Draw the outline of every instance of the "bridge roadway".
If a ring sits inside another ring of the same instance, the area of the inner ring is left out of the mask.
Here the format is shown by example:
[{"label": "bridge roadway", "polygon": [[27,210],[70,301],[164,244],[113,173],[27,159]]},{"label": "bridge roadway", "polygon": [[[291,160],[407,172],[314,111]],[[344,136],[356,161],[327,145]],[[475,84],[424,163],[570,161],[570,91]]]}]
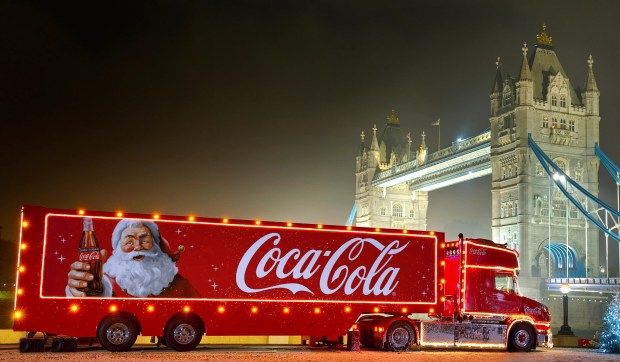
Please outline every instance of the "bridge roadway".
[{"label": "bridge roadway", "polygon": [[620,292],[620,278],[548,278],[544,280],[546,288],[550,291],[560,291],[560,286],[564,284],[569,284],[571,292],[581,292],[604,293],[615,293]]},{"label": "bridge roadway", "polygon": [[371,185],[381,187],[389,187],[406,182],[410,182],[410,190],[430,191],[491,174],[490,151],[490,132],[488,130],[476,136],[454,142],[448,147],[429,154],[426,160],[422,163],[415,159],[392,167],[375,174]]}]

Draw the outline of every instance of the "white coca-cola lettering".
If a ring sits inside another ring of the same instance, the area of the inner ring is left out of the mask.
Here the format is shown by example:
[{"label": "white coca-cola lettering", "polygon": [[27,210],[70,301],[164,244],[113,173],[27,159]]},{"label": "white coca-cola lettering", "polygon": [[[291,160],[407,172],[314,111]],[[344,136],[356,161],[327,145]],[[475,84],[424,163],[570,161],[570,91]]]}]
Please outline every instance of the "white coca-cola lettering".
[{"label": "white coca-cola lettering", "polygon": [[474,255],[479,255],[483,256],[487,254],[486,249],[480,248],[472,248],[470,249],[469,250],[469,254]]},{"label": "white coca-cola lettering", "polygon": [[[307,286],[301,283],[288,283],[276,284],[262,288],[253,288],[247,285],[246,278],[248,266],[254,257],[258,258],[257,252],[264,244],[271,243],[274,247],[266,251],[259,260],[255,272],[255,276],[262,279],[275,272],[275,276],[280,280],[291,277],[297,281],[311,279],[322,267],[318,260],[322,256],[329,257],[320,275],[319,283],[321,292],[328,295],[343,289],[344,294],[351,295],[361,287],[364,295],[390,295],[399,283],[396,279],[400,269],[388,266],[394,255],[398,254],[406,248],[408,243],[401,246],[399,241],[395,240],[386,246],[374,239],[368,238],[354,238],[341,245],[335,252],[310,249],[303,254],[299,249],[294,248],[285,253],[278,246],[281,240],[279,233],[271,233],[260,238],[246,251],[239,263],[236,275],[237,286],[246,293],[253,293],[275,289],[286,289],[295,294],[302,291],[314,294]],[[366,244],[380,252],[370,267],[366,265],[348,265],[359,258]]]},{"label": "white coca-cola lettering", "polygon": [[542,309],[540,306],[534,307],[524,306],[524,312],[529,315],[536,315],[534,316],[541,315],[542,313]]},{"label": "white coca-cola lettering", "polygon": [[80,252],[79,257],[80,262],[85,262],[98,261],[101,259],[99,251],[90,251],[88,252]]}]

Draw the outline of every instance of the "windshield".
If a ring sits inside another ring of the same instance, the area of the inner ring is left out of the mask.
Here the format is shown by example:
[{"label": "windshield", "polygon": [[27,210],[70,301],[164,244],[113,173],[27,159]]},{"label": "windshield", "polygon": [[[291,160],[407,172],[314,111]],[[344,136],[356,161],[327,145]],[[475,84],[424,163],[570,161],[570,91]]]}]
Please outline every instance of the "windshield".
[{"label": "windshield", "polygon": [[518,291],[516,283],[516,279],[512,273],[497,273],[495,276],[495,289],[502,291],[507,293],[518,294]]}]

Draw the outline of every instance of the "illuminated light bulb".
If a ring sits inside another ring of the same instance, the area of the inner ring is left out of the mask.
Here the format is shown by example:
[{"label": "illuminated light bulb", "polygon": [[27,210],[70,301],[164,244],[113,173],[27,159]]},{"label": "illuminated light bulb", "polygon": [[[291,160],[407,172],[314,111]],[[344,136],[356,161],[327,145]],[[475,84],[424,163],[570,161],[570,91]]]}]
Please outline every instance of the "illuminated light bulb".
[{"label": "illuminated light bulb", "polygon": [[256,313],[258,312],[258,308],[256,307],[252,307],[251,310],[252,313]]},{"label": "illuminated light bulb", "polygon": [[429,311],[429,313],[434,313],[434,308],[430,308]]},{"label": "illuminated light bulb", "polygon": [[380,232],[382,230],[380,228],[376,228],[375,230],[376,232]]},{"label": "illuminated light bulb", "polygon": [[221,221],[224,223],[228,223],[229,221],[229,219],[225,218]]},{"label": "illuminated light bulb", "polygon": [[189,215],[188,220],[192,222],[195,221],[195,217],[194,216],[190,216]]},{"label": "illuminated light bulb", "polygon": [[323,227],[323,225],[322,224],[318,224],[317,227],[317,228],[322,229]]},{"label": "illuminated light bulb", "polygon": [[22,295],[23,293],[23,289],[19,288],[21,289],[18,289],[17,293],[18,295]]},{"label": "illuminated light bulb", "polygon": [[352,227],[351,226],[347,226],[347,230],[352,230]]},{"label": "illuminated light bulb", "polygon": [[160,217],[160,215],[158,214],[154,214],[153,217],[155,219],[159,219]]},{"label": "illuminated light bulb", "polygon": [[406,308],[402,308],[401,312],[402,310],[402,313],[407,313],[408,311],[408,309]]},{"label": "illuminated light bulb", "polygon": [[70,310],[73,312],[77,312],[78,310],[78,305],[74,304],[72,306],[71,304]]},{"label": "illuminated light bulb", "polygon": [[284,307],[283,309],[283,313],[287,314],[290,313],[290,308],[288,307]]},{"label": "illuminated light bulb", "polygon": [[441,301],[444,302],[445,302],[446,298],[445,297],[441,297]]},{"label": "illuminated light bulb", "polygon": [[122,217],[123,216],[123,212],[117,212],[116,215],[118,217]]},{"label": "illuminated light bulb", "polygon": [[353,330],[357,330],[358,329],[358,325],[357,324],[353,324],[352,327]]},{"label": "illuminated light bulb", "polygon": [[27,248],[26,244],[22,243],[20,246],[21,250],[25,250]]},{"label": "illuminated light bulb", "polygon": [[183,310],[185,311],[183,312],[189,312],[190,311],[190,307],[189,306],[185,306]]},{"label": "illuminated light bulb", "polygon": [[22,226],[25,228],[29,226],[29,222],[27,221],[23,221]]},{"label": "illuminated light bulb", "polygon": [[380,332],[380,333],[384,331],[384,328],[382,327],[378,327],[378,332]]},{"label": "illuminated light bulb", "polygon": [[442,278],[441,280],[441,284],[445,284],[445,279]]},{"label": "illuminated light bulb", "polygon": [[24,272],[25,271],[25,267],[24,266],[20,266],[19,268],[19,272]]},{"label": "illuminated light bulb", "polygon": [[293,225],[291,222],[287,222],[287,226],[290,227]]},{"label": "illuminated light bulb", "polygon": [[79,209],[78,212],[79,215],[84,215],[85,214],[85,210],[81,209]]},{"label": "illuminated light bulb", "polygon": [[316,307],[315,309],[314,307],[314,312],[315,314],[319,314],[321,312],[320,308]]},{"label": "illuminated light bulb", "polygon": [[154,306],[150,305],[147,307],[147,311],[149,312],[153,312],[154,310]]},{"label": "illuminated light bulb", "polygon": [[408,230],[403,230],[403,233],[406,234],[408,233]]},{"label": "illuminated light bulb", "polygon": [[442,243],[441,246],[442,249],[445,248],[445,243]]},{"label": "illuminated light bulb", "polygon": [[430,231],[430,235],[434,235],[436,233],[434,231]]},{"label": "illuminated light bulb", "polygon": [[255,223],[257,225],[261,225],[261,221],[260,220],[256,220]]},{"label": "illuminated light bulb", "polygon": [[441,266],[445,266],[445,261],[441,261]]},{"label": "illuminated light bulb", "polygon": [[15,311],[14,314],[14,318],[17,319],[18,319],[22,317],[22,312],[20,311]]},{"label": "illuminated light bulb", "polygon": [[380,309],[378,307],[374,307],[373,310],[375,313],[378,313]]},{"label": "illuminated light bulb", "polygon": [[113,305],[111,306],[109,307],[111,308],[109,308],[111,312],[116,312],[117,310],[117,306]]},{"label": "illuminated light bulb", "polygon": [[348,306],[346,306],[345,309],[345,313],[350,313],[351,312],[351,308]]},{"label": "illuminated light bulb", "polygon": [[224,313],[225,309],[223,306],[219,306],[217,310],[218,310],[219,313]]}]

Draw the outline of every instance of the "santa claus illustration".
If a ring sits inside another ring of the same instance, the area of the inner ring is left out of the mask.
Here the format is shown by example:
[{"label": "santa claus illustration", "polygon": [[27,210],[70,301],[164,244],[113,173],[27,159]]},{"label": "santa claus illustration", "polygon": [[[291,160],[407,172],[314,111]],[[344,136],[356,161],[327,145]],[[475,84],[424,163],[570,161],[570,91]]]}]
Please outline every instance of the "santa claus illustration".
[{"label": "santa claus illustration", "polygon": [[[107,259],[103,266],[103,291],[100,296],[107,297],[176,297],[193,298],[201,296],[190,282],[179,274],[176,264],[183,249],[181,246],[174,254],[170,250],[169,242],[160,235],[158,227],[154,222],[137,220],[124,219],[117,224],[112,235],[112,255],[108,256],[107,250],[101,249],[101,255],[103,260]],[[76,261],[71,265],[66,288],[66,296],[81,297],[87,296],[80,289],[86,287],[88,281],[93,279],[93,274],[89,273],[89,264]]]}]

